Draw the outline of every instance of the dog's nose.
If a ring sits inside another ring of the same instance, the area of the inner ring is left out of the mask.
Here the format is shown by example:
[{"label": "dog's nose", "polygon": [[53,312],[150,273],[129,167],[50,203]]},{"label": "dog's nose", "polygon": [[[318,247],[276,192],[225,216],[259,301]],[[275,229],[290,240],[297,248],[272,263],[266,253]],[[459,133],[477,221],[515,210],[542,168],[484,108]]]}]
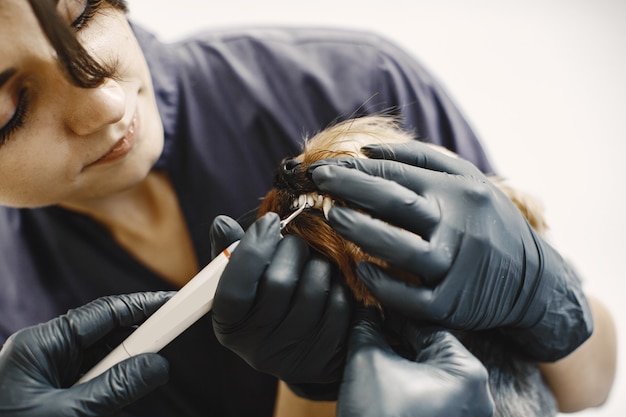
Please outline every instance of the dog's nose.
[{"label": "dog's nose", "polygon": [[292,159],[288,159],[283,162],[283,170],[286,173],[292,172],[297,166],[301,164],[301,162],[295,159],[291,158]]}]

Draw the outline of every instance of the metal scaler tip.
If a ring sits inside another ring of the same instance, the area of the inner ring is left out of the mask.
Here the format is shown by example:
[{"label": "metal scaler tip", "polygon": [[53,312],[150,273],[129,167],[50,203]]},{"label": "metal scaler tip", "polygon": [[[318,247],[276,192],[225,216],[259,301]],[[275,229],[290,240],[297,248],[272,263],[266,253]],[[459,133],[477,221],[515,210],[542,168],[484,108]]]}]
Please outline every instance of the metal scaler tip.
[{"label": "metal scaler tip", "polygon": [[303,204],[299,204],[299,208],[292,213],[286,218],[280,221],[280,228],[281,230],[285,227],[296,217],[306,209],[309,205],[307,201],[306,200],[302,202],[304,203]]}]

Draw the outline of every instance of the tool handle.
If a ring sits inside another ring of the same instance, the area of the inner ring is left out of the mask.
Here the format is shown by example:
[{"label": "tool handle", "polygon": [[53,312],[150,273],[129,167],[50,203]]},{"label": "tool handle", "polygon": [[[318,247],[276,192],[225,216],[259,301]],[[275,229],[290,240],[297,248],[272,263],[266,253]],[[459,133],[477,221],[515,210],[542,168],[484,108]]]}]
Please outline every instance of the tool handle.
[{"label": "tool handle", "polygon": [[231,254],[240,241],[236,241],[223,251],[152,315],[127,338],[89,371],[80,378],[77,384],[85,382],[99,375],[121,361],[142,353],[155,353],[159,351],[199,319],[211,310],[215,294],[219,280],[229,260]]}]

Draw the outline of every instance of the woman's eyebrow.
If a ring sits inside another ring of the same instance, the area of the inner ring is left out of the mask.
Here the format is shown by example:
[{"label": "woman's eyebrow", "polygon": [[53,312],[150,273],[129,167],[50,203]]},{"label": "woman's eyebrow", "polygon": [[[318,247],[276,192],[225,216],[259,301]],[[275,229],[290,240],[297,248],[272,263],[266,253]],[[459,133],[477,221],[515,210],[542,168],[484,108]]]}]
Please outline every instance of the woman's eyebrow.
[{"label": "woman's eyebrow", "polygon": [[0,88],[16,73],[16,69],[14,68],[10,68],[0,73]]}]

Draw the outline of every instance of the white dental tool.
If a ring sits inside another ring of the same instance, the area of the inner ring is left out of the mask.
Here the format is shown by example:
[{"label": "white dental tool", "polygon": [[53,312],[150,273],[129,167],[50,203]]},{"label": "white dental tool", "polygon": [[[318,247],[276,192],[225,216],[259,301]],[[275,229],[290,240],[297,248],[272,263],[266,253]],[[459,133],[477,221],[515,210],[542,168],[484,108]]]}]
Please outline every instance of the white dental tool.
[{"label": "white dental tool", "polygon": [[292,213],[286,218],[280,221],[280,228],[281,230],[286,226],[306,208],[309,207],[308,203],[304,202],[299,208]]},{"label": "white dental tool", "polygon": [[159,351],[199,319],[211,310],[215,294],[219,280],[228,262],[232,252],[240,241],[236,241],[223,251],[141,325],[126,339],[78,380],[77,384],[85,382],[101,374],[116,364],[133,356],[143,353],[155,353]]},{"label": "white dental tool", "polygon": [[[240,241],[236,241],[225,249],[151,316],[117,347],[78,380],[76,384],[83,383],[96,377],[118,363],[131,357],[143,353],[155,353],[159,351],[199,319],[211,310],[218,283],[232,253]],[[288,217],[280,222],[281,231],[294,218],[303,211],[307,204],[303,204]]]}]

